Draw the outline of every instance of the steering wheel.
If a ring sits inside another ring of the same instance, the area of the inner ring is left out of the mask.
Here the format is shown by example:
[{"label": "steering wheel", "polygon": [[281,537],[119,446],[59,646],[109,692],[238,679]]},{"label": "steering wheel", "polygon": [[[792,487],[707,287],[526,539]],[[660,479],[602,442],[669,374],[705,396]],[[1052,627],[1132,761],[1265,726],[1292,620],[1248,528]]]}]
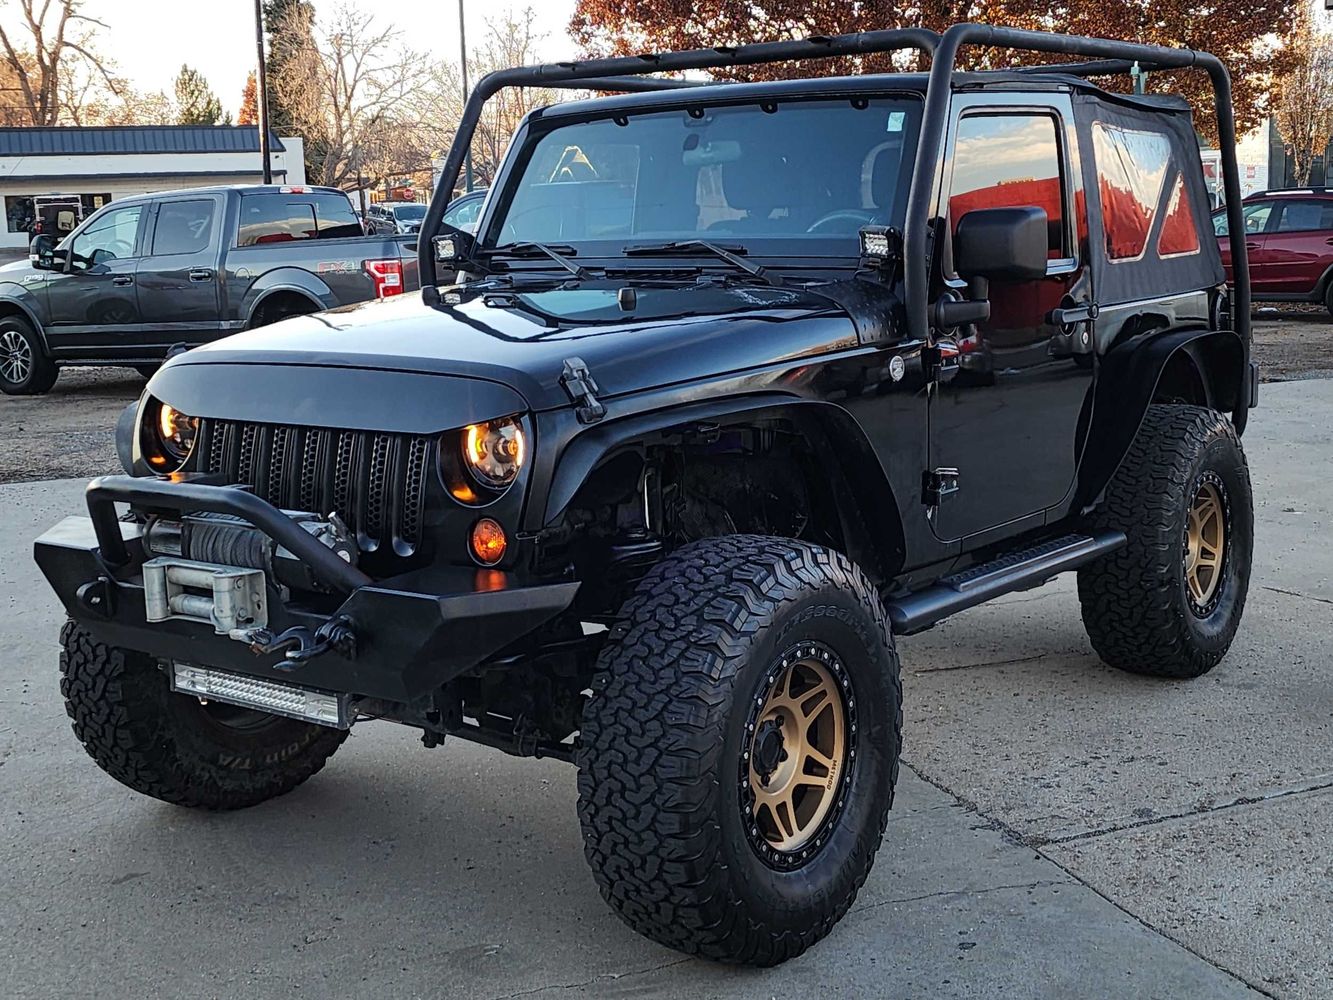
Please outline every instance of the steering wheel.
[{"label": "steering wheel", "polygon": [[133,248],[132,244],[123,240],[110,242],[107,246],[96,248],[89,257],[90,265],[96,265],[108,260],[117,259],[132,254]]},{"label": "steering wheel", "polygon": [[828,213],[818,219],[806,229],[806,233],[826,233],[836,235],[853,235],[865,224],[873,221],[874,215],[870,211],[851,209],[840,209]]}]

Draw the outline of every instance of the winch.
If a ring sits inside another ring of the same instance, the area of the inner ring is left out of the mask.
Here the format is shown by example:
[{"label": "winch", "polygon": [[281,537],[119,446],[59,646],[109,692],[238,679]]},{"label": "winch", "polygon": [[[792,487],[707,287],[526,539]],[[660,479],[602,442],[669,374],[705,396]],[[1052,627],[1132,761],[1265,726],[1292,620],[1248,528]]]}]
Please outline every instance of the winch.
[{"label": "winch", "polygon": [[[238,517],[224,514],[197,513],[183,515],[178,519],[156,517],[149,522],[143,535],[143,545],[147,558],[162,557],[263,571],[270,582],[301,591],[326,592],[330,589],[312,573],[309,567],[263,532]],[[355,541],[336,513],[323,517],[311,513],[289,512],[293,520],[347,562],[356,565],[359,555]]]}]

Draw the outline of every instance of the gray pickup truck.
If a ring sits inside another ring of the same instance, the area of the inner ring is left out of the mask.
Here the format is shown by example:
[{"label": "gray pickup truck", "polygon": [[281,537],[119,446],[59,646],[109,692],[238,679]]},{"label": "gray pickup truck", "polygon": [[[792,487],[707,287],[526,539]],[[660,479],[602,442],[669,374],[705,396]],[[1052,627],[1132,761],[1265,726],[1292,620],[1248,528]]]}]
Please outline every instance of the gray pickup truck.
[{"label": "gray pickup truck", "polygon": [[43,235],[33,241],[31,258],[0,267],[0,391],[13,395],[41,394],[52,388],[63,365],[122,364],[150,374],[177,345],[189,347],[286,317],[394,295],[419,286],[415,235],[366,236],[346,194],[329,187],[228,186],[166,192],[114,201],[93,215],[59,243]]}]

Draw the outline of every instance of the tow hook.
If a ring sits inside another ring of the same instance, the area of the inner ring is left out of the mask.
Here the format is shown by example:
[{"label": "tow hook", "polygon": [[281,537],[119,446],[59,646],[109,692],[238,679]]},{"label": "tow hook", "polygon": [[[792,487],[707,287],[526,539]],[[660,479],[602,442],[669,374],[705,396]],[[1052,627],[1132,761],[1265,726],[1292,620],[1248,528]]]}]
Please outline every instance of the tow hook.
[{"label": "tow hook", "polygon": [[327,621],[313,631],[304,626],[294,626],[276,634],[266,628],[235,631],[233,637],[247,642],[254,655],[269,655],[286,649],[284,663],[274,665],[276,669],[291,670],[332,650],[346,659],[355,659],[357,643],[351,619],[344,615],[339,615]]}]

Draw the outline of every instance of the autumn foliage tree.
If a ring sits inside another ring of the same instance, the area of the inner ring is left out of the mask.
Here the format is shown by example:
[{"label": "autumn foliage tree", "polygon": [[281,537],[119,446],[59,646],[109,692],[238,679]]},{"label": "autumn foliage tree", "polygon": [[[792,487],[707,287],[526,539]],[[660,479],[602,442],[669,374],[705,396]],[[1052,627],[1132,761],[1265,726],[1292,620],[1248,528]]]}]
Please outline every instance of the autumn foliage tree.
[{"label": "autumn foliage tree", "polygon": [[1333,35],[1317,28],[1306,10],[1286,45],[1291,57],[1289,69],[1277,81],[1273,100],[1278,131],[1291,158],[1296,183],[1310,183],[1314,158],[1328,146],[1333,134]]},{"label": "autumn foliage tree", "polygon": [[[699,48],[912,26],[943,30],[953,23],[972,21],[1041,30],[1204,49],[1220,56],[1231,70],[1238,131],[1245,132],[1263,122],[1266,111],[1265,93],[1272,74],[1284,68],[1284,49],[1263,43],[1268,36],[1289,34],[1299,5],[1287,0],[1265,0],[1203,5],[1194,0],[1103,0],[1075,3],[1026,0],[915,0],[893,5],[875,0],[578,0],[569,30],[589,54],[633,54],[670,49]],[[873,56],[801,63],[770,64],[715,71],[719,78],[755,80],[841,73],[884,72],[896,65],[888,56]],[[1180,92],[1194,104],[1197,122],[1206,133],[1214,129],[1210,84],[1202,73],[1151,74],[1148,89]],[[1002,53],[968,52],[972,65],[1001,65],[1008,58]]]},{"label": "autumn foliage tree", "polygon": [[248,75],[242,96],[237,121],[237,125],[258,125],[258,103],[256,73],[252,70]]}]

